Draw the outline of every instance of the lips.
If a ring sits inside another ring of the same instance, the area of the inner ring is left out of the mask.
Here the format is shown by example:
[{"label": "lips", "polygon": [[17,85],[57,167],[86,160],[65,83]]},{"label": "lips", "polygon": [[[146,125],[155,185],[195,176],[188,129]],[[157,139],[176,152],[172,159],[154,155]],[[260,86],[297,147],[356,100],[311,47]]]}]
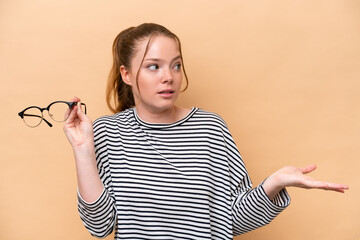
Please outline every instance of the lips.
[{"label": "lips", "polygon": [[170,94],[174,93],[174,91],[170,89],[165,89],[167,90],[163,90],[158,93],[160,94]]},{"label": "lips", "polygon": [[175,91],[171,89],[165,89],[163,90],[159,92],[158,91],[159,96],[163,97],[161,98],[169,99],[173,98],[174,94]]}]

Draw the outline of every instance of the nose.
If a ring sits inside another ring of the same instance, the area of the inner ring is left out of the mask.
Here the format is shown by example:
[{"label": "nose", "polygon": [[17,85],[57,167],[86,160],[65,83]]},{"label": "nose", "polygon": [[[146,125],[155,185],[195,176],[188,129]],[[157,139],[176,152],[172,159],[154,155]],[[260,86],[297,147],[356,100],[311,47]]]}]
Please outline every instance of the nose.
[{"label": "nose", "polygon": [[164,73],[162,77],[162,81],[160,82],[165,83],[172,83],[173,81],[173,75],[171,71],[171,69],[168,69],[164,70]]}]

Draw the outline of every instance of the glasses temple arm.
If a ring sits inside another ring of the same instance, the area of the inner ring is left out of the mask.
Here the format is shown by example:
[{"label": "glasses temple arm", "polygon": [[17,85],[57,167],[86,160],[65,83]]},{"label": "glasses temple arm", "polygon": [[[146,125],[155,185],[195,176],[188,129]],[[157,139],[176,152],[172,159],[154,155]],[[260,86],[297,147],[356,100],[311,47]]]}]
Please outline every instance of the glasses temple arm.
[{"label": "glasses temple arm", "polygon": [[87,108],[85,103],[81,103],[82,106],[83,104],[85,108],[85,112],[84,110],[85,114],[87,114]]},{"label": "glasses temple arm", "polygon": [[44,118],[42,119],[47,123],[49,127],[50,127],[54,126]]},{"label": "glasses temple arm", "polygon": [[24,116],[35,117],[41,118],[47,123],[49,127],[50,127],[54,126],[44,118],[40,116],[31,114],[23,114],[22,117],[23,119]]},{"label": "glasses temple arm", "polygon": [[[70,102],[70,105],[69,106],[71,110],[75,104],[76,105],[78,102]],[[81,102],[81,106],[82,105],[86,108],[84,110],[86,111],[84,111],[86,115],[87,113],[87,109],[86,104]]]}]

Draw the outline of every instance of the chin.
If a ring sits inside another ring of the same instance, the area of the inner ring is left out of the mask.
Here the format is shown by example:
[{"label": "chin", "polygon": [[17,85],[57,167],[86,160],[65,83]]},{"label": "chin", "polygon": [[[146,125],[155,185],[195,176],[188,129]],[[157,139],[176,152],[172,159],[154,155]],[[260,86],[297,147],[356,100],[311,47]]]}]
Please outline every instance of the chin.
[{"label": "chin", "polygon": [[175,105],[173,104],[166,104],[168,105],[157,106],[153,109],[155,109],[159,112],[168,111],[166,110],[171,110],[173,109]]}]

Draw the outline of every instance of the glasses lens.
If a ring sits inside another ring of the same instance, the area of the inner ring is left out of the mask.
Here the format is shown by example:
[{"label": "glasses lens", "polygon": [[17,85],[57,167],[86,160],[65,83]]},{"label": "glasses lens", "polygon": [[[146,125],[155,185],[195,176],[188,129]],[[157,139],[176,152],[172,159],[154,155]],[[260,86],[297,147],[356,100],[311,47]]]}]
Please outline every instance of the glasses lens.
[{"label": "glasses lens", "polygon": [[41,123],[42,119],[42,112],[37,108],[30,108],[26,110],[23,115],[23,119],[26,125],[30,127],[35,127],[39,125]]},{"label": "glasses lens", "polygon": [[49,109],[49,114],[50,116],[54,121],[61,122],[65,121],[68,117],[70,112],[69,106],[67,104],[63,102],[58,102],[53,104],[52,104]]}]

